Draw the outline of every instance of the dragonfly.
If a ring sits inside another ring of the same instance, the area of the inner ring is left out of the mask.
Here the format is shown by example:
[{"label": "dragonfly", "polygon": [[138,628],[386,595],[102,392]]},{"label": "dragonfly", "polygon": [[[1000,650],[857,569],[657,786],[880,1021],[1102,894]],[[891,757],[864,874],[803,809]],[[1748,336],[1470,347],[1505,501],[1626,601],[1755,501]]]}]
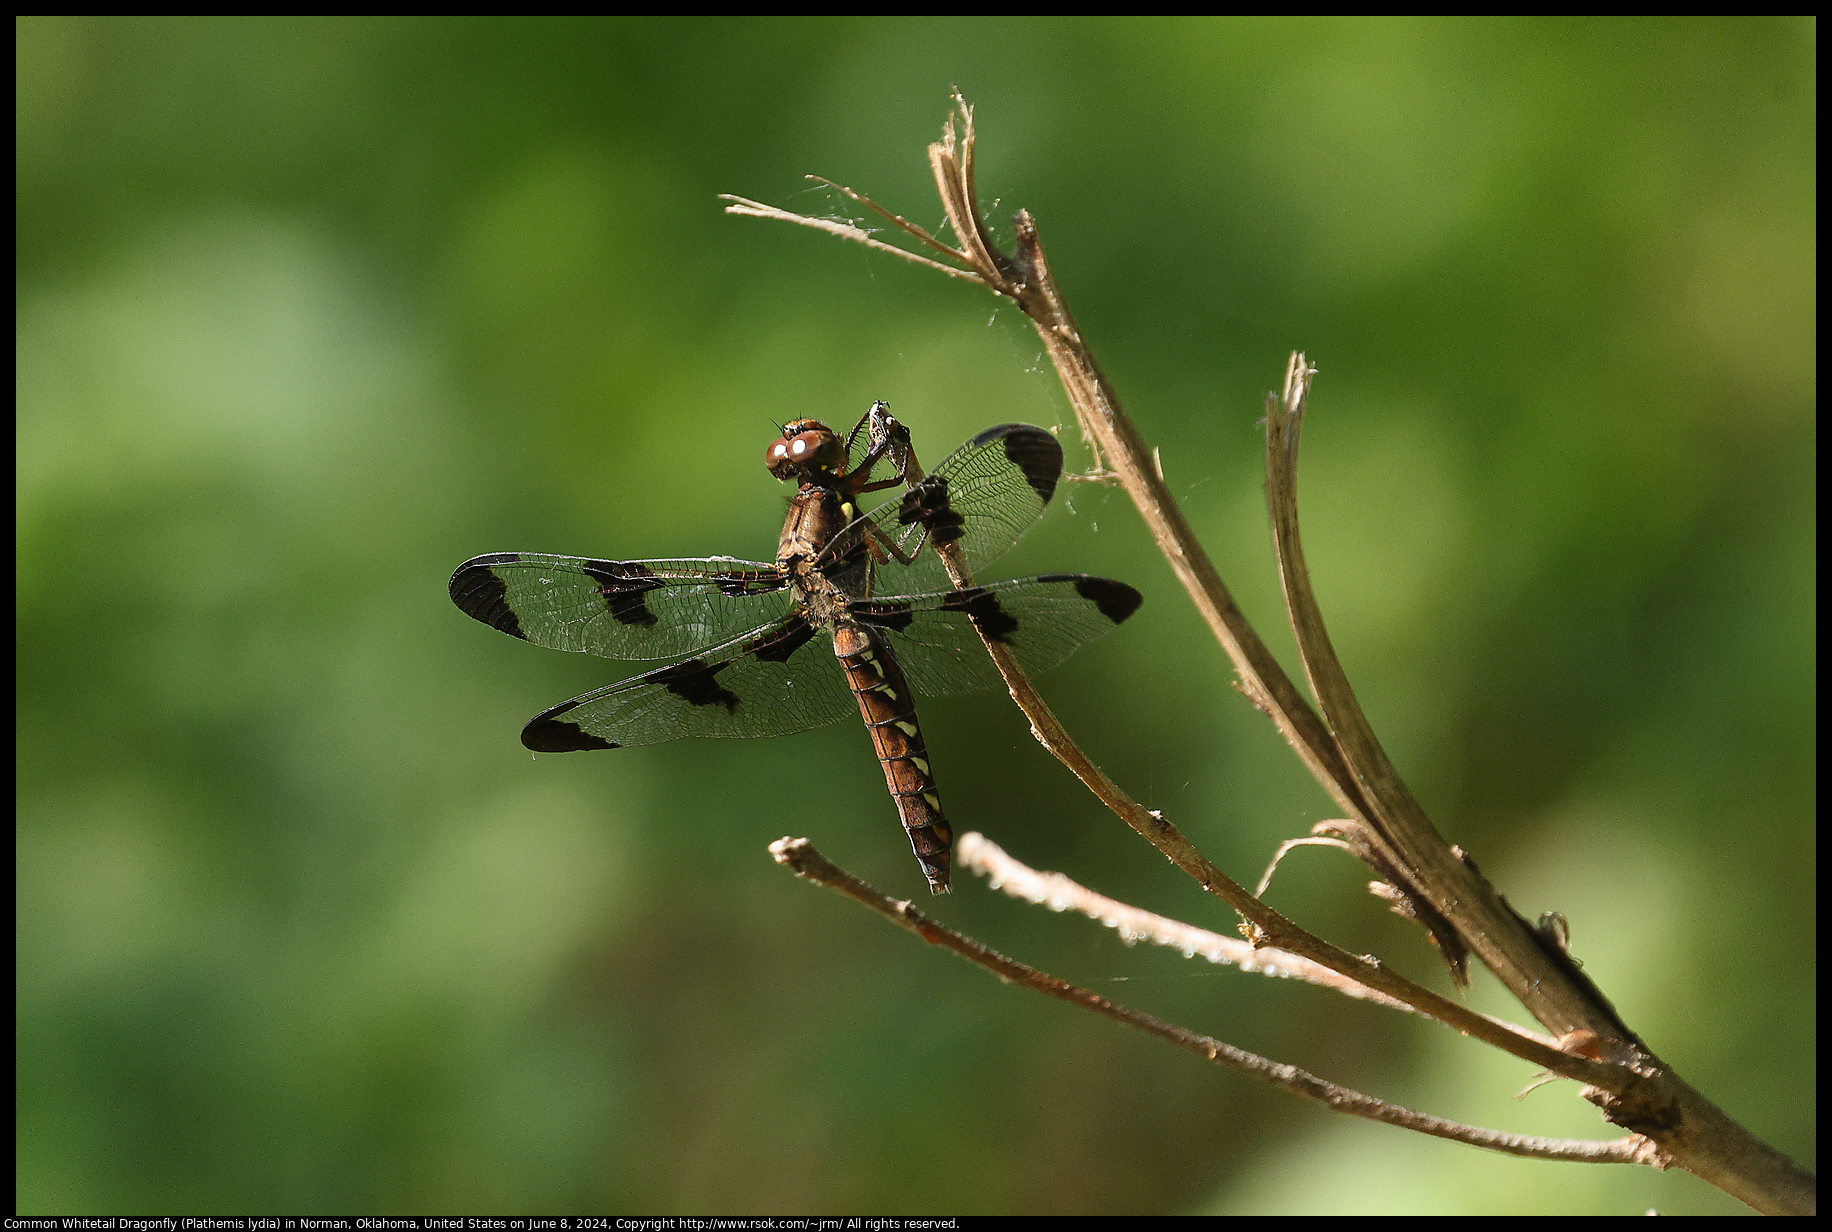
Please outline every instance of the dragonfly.
[{"label": "dragonfly", "polygon": [[[548,708],[525,724],[521,743],[540,753],[644,746],[683,737],[770,737],[805,731],[857,714],[863,719],[906,834],[933,894],[948,892],[953,832],[942,807],[912,695],[951,696],[998,686],[1002,680],[980,637],[1003,643],[1027,673],[1048,669],[1130,617],[1143,602],[1139,591],[1110,579],[1066,572],[977,585],[971,573],[1006,551],[1047,508],[1061,477],[1063,453],[1055,436],[1040,427],[1012,422],[985,429],[925,475],[915,458],[908,431],[879,401],[844,438],[816,419],[791,420],[766,450],[765,463],[775,478],[796,483],[773,563],[724,557],[619,561],[513,552],[480,555],[457,567],[448,593],[460,611],[495,629],[543,647],[625,660],[676,660]],[[899,486],[904,490],[864,513],[858,498]]]}]

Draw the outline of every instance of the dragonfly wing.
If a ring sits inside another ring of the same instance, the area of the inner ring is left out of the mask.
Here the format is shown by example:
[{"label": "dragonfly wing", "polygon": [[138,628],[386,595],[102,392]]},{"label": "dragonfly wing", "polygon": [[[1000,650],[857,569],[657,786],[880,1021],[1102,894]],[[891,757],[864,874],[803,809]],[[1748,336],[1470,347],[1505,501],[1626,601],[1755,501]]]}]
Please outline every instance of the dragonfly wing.
[{"label": "dragonfly wing", "polygon": [[1055,574],[927,595],[883,597],[853,601],[847,610],[862,624],[888,632],[911,687],[928,696],[948,696],[994,687],[1003,683],[980,638],[979,629],[1010,648],[1027,673],[1043,672],[1067,659],[1077,648],[1099,637],[1129,618],[1143,602],[1139,592],[1122,583],[1089,575]]},{"label": "dragonfly wing", "polygon": [[497,553],[477,557],[460,566],[450,581],[449,595],[462,612],[499,630],[544,647],[622,659],[671,658],[721,644],[763,626],[789,606],[788,581],[774,565],[720,557],[682,560],[615,561],[524,553]]},{"label": "dragonfly wing", "polygon": [[833,654],[831,635],[799,614],[793,614],[696,656],[605,687],[555,706],[530,721],[523,733],[523,744],[537,751],[561,752],[655,744],[686,736],[757,737],[783,735],[830,724],[858,710]]},{"label": "dragonfly wing", "polygon": [[916,560],[905,569],[895,562],[879,566],[879,589],[910,593],[946,589],[952,584],[931,548],[935,543],[954,544],[972,572],[1003,554],[1041,514],[1053,496],[1061,475],[1063,455],[1055,436],[1031,424],[1002,424],[977,434],[910,489],[866,515],[878,536],[892,541],[905,556],[921,547]]}]

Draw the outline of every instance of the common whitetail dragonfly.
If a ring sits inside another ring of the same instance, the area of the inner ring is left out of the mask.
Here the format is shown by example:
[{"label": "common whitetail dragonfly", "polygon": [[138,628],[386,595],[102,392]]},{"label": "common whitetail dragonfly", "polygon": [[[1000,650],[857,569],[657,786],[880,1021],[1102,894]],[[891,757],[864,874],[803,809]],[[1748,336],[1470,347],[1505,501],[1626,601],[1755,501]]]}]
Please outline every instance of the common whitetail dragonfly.
[{"label": "common whitetail dragonfly", "polygon": [[[1063,451],[1051,433],[1027,424],[1002,424],[977,434],[925,477],[916,464],[906,429],[878,402],[845,439],[812,418],[790,422],[766,452],[766,465],[778,479],[798,481],[773,564],[728,558],[616,561],[521,553],[479,555],[459,567],[450,581],[450,598],[464,614],[536,645],[621,659],[679,660],[554,706],[526,724],[521,741],[535,752],[559,752],[653,744],[686,736],[757,737],[795,733],[861,714],[914,852],[934,893],[948,890],[952,833],[941,807],[911,694],[951,695],[997,686],[1001,679],[980,640],[980,632],[1008,646],[1026,671],[1046,670],[1130,616],[1142,602],[1139,592],[1118,581],[1078,574],[1052,574],[985,585],[956,584],[1009,548],[1048,505],[1061,475]],[[901,484],[908,490],[861,515],[856,498]],[[889,478],[871,479],[880,461],[896,468]]]}]

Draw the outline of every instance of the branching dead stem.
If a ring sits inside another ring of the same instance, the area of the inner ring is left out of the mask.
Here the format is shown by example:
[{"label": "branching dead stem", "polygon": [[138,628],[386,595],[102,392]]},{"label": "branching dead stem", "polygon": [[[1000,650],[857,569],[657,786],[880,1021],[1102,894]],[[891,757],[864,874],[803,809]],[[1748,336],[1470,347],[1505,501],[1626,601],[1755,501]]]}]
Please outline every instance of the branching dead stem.
[{"label": "branching dead stem", "polygon": [[1345,1113],[1508,1154],[1569,1161],[1659,1163],[1658,1147],[1638,1134],[1611,1140],[1553,1139],[1488,1130],[1435,1117],[1324,1081],[1294,1066],[1282,1064],[1159,1020],[1003,955],[930,919],[907,900],[896,900],[833,865],[804,838],[785,837],[770,845],[771,856],[801,877],[843,893],[930,944],[943,947],[1007,982],[1046,994],[1164,1040],[1219,1065],[1231,1067]]},{"label": "branching dead stem", "polygon": [[[1280,576],[1303,667],[1318,708],[1312,709],[1241,613],[1166,487],[1156,453],[1141,440],[1078,328],[1044,254],[1032,216],[1018,212],[1014,252],[1000,253],[977,204],[972,109],[956,94],[954,112],[927,153],[956,248],[849,188],[822,180],[944,260],[886,244],[852,222],[813,218],[729,195],[729,212],[809,226],[978,284],[1019,306],[1035,328],[1074,407],[1097,474],[1114,478],[1129,495],[1202,618],[1235,666],[1241,691],[1268,715],[1342,812],[1315,832],[1352,852],[1380,874],[1374,890],[1426,930],[1461,986],[1472,954],[1499,978],[1550,1036],[1486,1018],[1405,979],[1370,957],[1351,956],[1285,919],[1212,865],[1166,818],[1131,799],[1079,750],[1000,643],[983,639],[1038,740],[1121,819],[1244,919],[1259,962],[1309,962],[1323,981],[1350,995],[1387,999],[1578,1082],[1610,1121],[1637,1132],[1630,1138],[1553,1156],[1680,1166],[1766,1213],[1811,1213],[1816,1205],[1814,1178],[1721,1113],[1653,1054],[1559,945],[1517,915],[1465,854],[1438,833],[1387,758],[1337,660],[1305,568],[1298,530],[1296,472],[1300,429],[1315,371],[1301,353],[1291,355],[1282,389],[1267,402],[1267,494]],[[946,944],[1006,978],[1109,1016],[1347,1111],[1497,1149],[1545,1155],[1501,1142],[1514,1137],[1460,1126],[1400,1110],[1130,1011],[1001,956],[973,957],[975,945],[882,895],[824,864],[802,840],[784,840],[772,848],[780,861],[855,898],[936,944]],[[958,586],[971,580],[943,553]],[[1099,911],[1137,911],[1116,903]]]}]

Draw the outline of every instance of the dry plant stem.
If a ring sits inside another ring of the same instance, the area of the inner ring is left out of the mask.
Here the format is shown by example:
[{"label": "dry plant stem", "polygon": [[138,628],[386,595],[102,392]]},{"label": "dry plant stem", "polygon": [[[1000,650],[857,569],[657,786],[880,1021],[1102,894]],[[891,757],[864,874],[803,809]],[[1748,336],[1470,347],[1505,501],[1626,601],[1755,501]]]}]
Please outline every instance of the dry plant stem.
[{"label": "dry plant stem", "polygon": [[1627,1087],[1596,1083],[1601,1090],[1585,1092],[1614,1122],[1650,1132],[1679,1165],[1765,1213],[1808,1213],[1816,1209],[1816,1183],[1810,1173],[1748,1132],[1670,1070],[1623,1022],[1596,985],[1573,966],[1561,962],[1478,871],[1439,835],[1392,766],[1361,709],[1329,639],[1304,563],[1296,504],[1296,467],[1303,415],[1314,370],[1298,352],[1289,360],[1284,389],[1267,402],[1267,494],[1286,605],[1306,674],[1339,749],[1375,811],[1365,818],[1421,891],[1455,926],[1458,934],[1540,1022],[1559,1035],[1580,1030],[1596,1033],[1605,1055],[1644,1080]]},{"label": "dry plant stem", "polygon": [[[981,631],[982,643],[1004,679],[1011,697],[1030,721],[1034,737],[1076,775],[1104,804],[1211,892],[1219,896],[1257,928],[1261,943],[1299,955],[1364,987],[1370,988],[1468,1035],[1483,1040],[1546,1070],[1612,1091],[1629,1088],[1637,1078],[1626,1070],[1562,1052],[1538,1037],[1479,1014],[1399,975],[1370,956],[1354,956],[1309,933],[1263,903],[1209,862],[1169,821],[1133,800],[1083,753],[1032,685],[1008,647]],[[951,545],[935,547],[955,585],[964,589],[974,584]]]},{"label": "dry plant stem", "polygon": [[1259,884],[1255,887],[1254,896],[1262,898],[1268,889],[1278,866],[1289,852],[1300,846],[1323,846],[1354,853],[1350,845],[1339,839],[1323,837],[1308,837],[1288,840],[1280,844],[1271,858]]},{"label": "dry plant stem", "polygon": [[[1029,214],[1016,215],[1017,251],[1012,258],[997,257],[977,209],[971,171],[972,115],[957,98],[964,136],[957,145],[952,124],[928,151],[945,211],[976,271],[992,290],[1014,300],[1031,319],[1092,442],[1132,498],[1192,599],[1236,665],[1245,692],[1265,709],[1321,783],[1348,813],[1385,838],[1384,819],[1399,813],[1417,821],[1403,841],[1392,841],[1418,884],[1402,888],[1422,893],[1544,1026],[1557,1035],[1583,1026],[1619,1046],[1611,1059],[1625,1063],[1619,1068],[1587,1064],[1582,1075],[1564,1053],[1534,1064],[1589,1083],[1611,1118],[1632,1127],[1681,1125],[1693,1131],[1736,1129],[1766,1179],[1747,1186],[1732,1178],[1730,1191],[1749,1202],[1751,1191],[1800,1180],[1799,1169],[1743,1132],[1644,1051],[1586,979],[1542,949],[1529,929],[1437,834],[1392,772],[1356,775],[1332,733],[1309,707],[1237,608],[1190,529],[1081,335],[1052,276]],[[1453,1003],[1422,1004],[1419,989],[1370,961],[1354,959],[1266,909],[1201,859],[1195,868],[1161,842],[1159,847],[1263,931],[1267,943],[1314,959],[1524,1058],[1542,1046],[1509,1033],[1498,1039],[1489,1023],[1475,1029]],[[1128,823],[1155,842],[1154,830],[1121,810]],[[1012,692],[1042,732],[1037,717],[1014,684]],[[1395,784],[1397,795],[1370,803],[1370,796]],[[1698,1156],[1687,1166],[1712,1170],[1712,1161]],[[1160,831],[1175,831],[1151,814]]]},{"label": "dry plant stem", "polygon": [[[979,281],[971,271],[955,268],[882,242],[852,223],[833,219],[823,219],[797,214],[731,194],[722,194],[719,198],[730,202],[725,211],[735,215],[790,222],[820,230],[909,260],[953,277]],[[919,228],[890,216],[912,234],[931,243],[936,243]],[[856,193],[837,185],[832,187],[860,201]],[[954,250],[941,246],[947,252],[952,254]]]},{"label": "dry plant stem", "polygon": [[1241,613],[1185,519],[1135,428],[1124,414],[1052,276],[1030,214],[1016,214],[1017,248],[1011,259],[998,254],[979,214],[972,176],[973,129],[971,109],[955,95],[964,135],[957,143],[952,122],[945,128],[943,141],[929,146],[929,157],[947,217],[974,269],[989,289],[1014,301],[1030,318],[1074,406],[1082,432],[1133,501],[1201,615],[1237,667],[1244,691],[1270,716],[1312,772],[1346,810],[1358,815],[1364,811],[1321,723]]},{"label": "dry plant stem", "polygon": [[[1410,1006],[1298,955],[1206,930],[1106,897],[1057,872],[1041,872],[1012,857],[990,839],[977,832],[967,832],[956,841],[955,865],[986,877],[990,888],[1057,911],[1072,910],[1115,930],[1129,944],[1140,939],[1215,963],[1237,966],[1243,972],[1295,979],[1408,1013],[1419,1012]],[[1529,1034],[1516,1024],[1497,1023],[1522,1034]],[[1556,1040],[1535,1035],[1546,1046],[1556,1046]]]},{"label": "dry plant stem", "polygon": [[[1309,934],[1260,903],[1211,865],[1164,819],[1130,800],[1081,756],[1006,654],[992,653],[1039,739],[1135,830],[1261,930],[1263,942],[1305,956],[1554,1073],[1592,1084],[1585,1092],[1615,1122],[1650,1135],[1685,1169],[1765,1213],[1811,1213],[1817,1204],[1813,1176],[1732,1121],[1644,1049],[1586,977],[1548,952],[1487,882],[1437,834],[1383,756],[1358,734],[1340,706],[1332,717],[1346,726],[1334,733],[1312,710],[1240,612],[1193,534],[1075,324],[1050,271],[1029,213],[1016,214],[1017,247],[1009,258],[998,252],[979,214],[973,182],[973,113],[956,94],[961,139],[951,119],[928,152],[945,212],[961,246],[957,251],[849,191],[913,237],[968,267],[967,276],[1017,304],[1032,321],[1074,406],[1085,437],[1129,494],[1198,610],[1236,666],[1242,691],[1271,718],[1305,764],[1343,810],[1389,844],[1414,883],[1401,888],[1426,898],[1545,1027],[1557,1034],[1584,1028],[1601,1037],[1615,1065],[1600,1064],[1546,1049],[1539,1041],[1508,1032],[1392,973],[1372,959],[1355,958]],[[934,261],[874,240],[854,226],[813,219],[730,197],[730,212],[771,217],[828,231],[934,268]],[[1338,736],[1354,747],[1357,768],[1351,770]],[[1295,355],[1291,370],[1307,382],[1309,369]],[[1306,668],[1321,678],[1308,654]]]},{"label": "dry plant stem", "polygon": [[[1412,883],[1402,888],[1424,895],[1545,1027],[1557,1035],[1583,1026],[1636,1052],[1636,1043],[1588,981],[1574,980],[1574,970],[1553,960],[1493,890],[1437,834],[1368,733],[1350,741],[1360,760],[1351,764],[1340,741],[1309,706],[1239,610],[1193,533],[1085,341],[1050,271],[1030,215],[1017,215],[1017,252],[1009,260],[996,253],[978,210],[972,172],[972,112],[956,97],[963,133],[957,143],[952,123],[928,152],[945,211],[970,265],[990,289],[1015,301],[1031,319],[1077,412],[1083,431],[1131,497],[1184,587],[1236,666],[1244,692],[1269,715],[1320,783],[1347,812],[1393,844]],[[1287,937],[1268,931],[1271,944],[1294,949]],[[1390,834],[1392,817],[1405,819],[1402,836]],[[1220,883],[1199,876],[1205,887],[1220,893]],[[1154,835],[1128,817],[1129,824],[1155,842]]]},{"label": "dry plant stem", "polygon": [[830,863],[805,839],[785,837],[770,845],[772,856],[799,876],[845,894],[929,943],[943,947],[992,973],[1002,981],[1041,992],[1159,1038],[1217,1064],[1231,1067],[1349,1114],[1509,1154],[1578,1162],[1659,1163],[1659,1152],[1650,1141],[1637,1135],[1602,1141],[1545,1138],[1497,1132],[1437,1118],[1324,1081],[1296,1067],[1278,1063],[1162,1021],[1009,958],[928,918],[906,900],[895,900]]},{"label": "dry plant stem", "polygon": [[1579,985],[1486,881],[1441,838],[1394,769],[1366,719],[1334,651],[1308,578],[1299,534],[1296,495],[1296,466],[1303,412],[1314,371],[1300,354],[1291,356],[1282,393],[1267,400],[1267,494],[1280,575],[1295,638],[1308,679],[1337,748],[1370,808],[1362,817],[1413,884],[1404,888],[1427,896],[1469,946],[1541,1023],[1556,1035],[1584,1027],[1615,1043],[1611,1056],[1629,1062],[1642,1047],[1598,991],[1585,980]]}]

